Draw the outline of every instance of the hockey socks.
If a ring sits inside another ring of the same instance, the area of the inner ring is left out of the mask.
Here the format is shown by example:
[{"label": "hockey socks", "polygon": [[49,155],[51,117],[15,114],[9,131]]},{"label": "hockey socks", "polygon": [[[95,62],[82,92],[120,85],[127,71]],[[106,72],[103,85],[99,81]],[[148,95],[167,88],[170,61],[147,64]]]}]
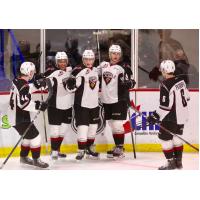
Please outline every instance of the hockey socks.
[{"label": "hockey socks", "polygon": [[31,150],[33,160],[34,159],[38,159],[40,157],[40,153],[41,147],[36,147],[38,148],[30,148]]},{"label": "hockey socks", "polygon": [[116,146],[122,145],[123,147],[124,141],[125,136],[124,133],[113,133],[113,135],[114,141]]},{"label": "hockey socks", "polygon": [[87,139],[87,146],[88,148],[94,144],[95,139]]},{"label": "hockey socks", "polygon": [[30,149],[30,147],[28,146],[21,145],[20,157],[27,157],[29,153]]},{"label": "hockey socks", "polygon": [[52,151],[58,151],[60,148],[62,141],[63,141],[63,137],[59,137],[53,138],[51,136],[51,147]]}]

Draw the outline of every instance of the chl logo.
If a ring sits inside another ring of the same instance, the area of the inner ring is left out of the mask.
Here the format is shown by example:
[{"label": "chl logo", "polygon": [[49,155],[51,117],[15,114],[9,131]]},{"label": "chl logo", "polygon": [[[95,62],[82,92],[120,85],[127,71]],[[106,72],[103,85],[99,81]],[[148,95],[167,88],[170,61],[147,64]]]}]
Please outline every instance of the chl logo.
[{"label": "chl logo", "polygon": [[93,90],[95,88],[97,81],[97,77],[95,76],[91,76],[93,77],[89,77],[89,84],[91,89]]},{"label": "chl logo", "polygon": [[5,114],[2,118],[2,126],[0,128],[7,129],[11,128],[11,126],[9,122],[8,116],[6,115]]},{"label": "chl logo", "polygon": [[103,74],[103,78],[107,86],[109,83],[110,83],[113,77],[113,74],[110,72],[104,72]]}]

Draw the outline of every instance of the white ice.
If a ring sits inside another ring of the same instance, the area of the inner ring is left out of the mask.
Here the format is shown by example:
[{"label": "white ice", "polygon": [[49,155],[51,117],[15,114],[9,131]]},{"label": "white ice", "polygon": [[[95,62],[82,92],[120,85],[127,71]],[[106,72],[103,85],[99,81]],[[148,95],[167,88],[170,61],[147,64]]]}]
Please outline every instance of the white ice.
[{"label": "white ice", "polygon": [[[133,154],[134,153],[126,153],[125,158],[116,160],[111,159],[107,159],[105,153],[100,154],[100,159],[98,160],[85,159],[85,158],[81,161],[76,161],[75,158],[76,154],[68,154],[66,158],[55,161],[51,161],[50,156],[43,156],[40,158],[50,164],[50,168],[48,169],[55,170],[157,170],[158,167],[166,163],[166,161],[162,153],[156,153],[138,152],[135,160]],[[198,153],[183,153],[183,170],[199,170],[199,157]],[[2,170],[28,170],[37,169],[35,167],[19,164],[19,156],[14,158],[10,158]],[[5,158],[0,158],[0,165],[2,164]]]}]

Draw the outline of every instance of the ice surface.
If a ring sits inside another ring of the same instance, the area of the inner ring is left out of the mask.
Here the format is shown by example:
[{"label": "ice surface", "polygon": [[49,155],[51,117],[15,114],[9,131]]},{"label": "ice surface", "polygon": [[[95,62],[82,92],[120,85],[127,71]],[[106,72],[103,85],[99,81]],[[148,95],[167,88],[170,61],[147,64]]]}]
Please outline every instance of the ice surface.
[{"label": "ice surface", "polygon": [[[157,170],[158,167],[166,163],[166,161],[162,153],[155,153],[139,152],[136,159],[134,159],[133,153],[127,153],[125,158],[115,160],[111,159],[107,159],[105,153],[100,154],[100,160],[91,160],[85,158],[81,161],[76,161],[75,158],[76,154],[68,154],[66,159],[60,159],[56,161],[52,161],[49,156],[42,156],[41,159],[49,163],[51,170]],[[183,170],[199,170],[199,157],[198,153],[183,153]],[[2,170],[30,170],[35,169],[34,167],[20,164],[18,156],[14,158],[10,158]],[[0,159],[0,165],[4,161],[5,157]]]}]

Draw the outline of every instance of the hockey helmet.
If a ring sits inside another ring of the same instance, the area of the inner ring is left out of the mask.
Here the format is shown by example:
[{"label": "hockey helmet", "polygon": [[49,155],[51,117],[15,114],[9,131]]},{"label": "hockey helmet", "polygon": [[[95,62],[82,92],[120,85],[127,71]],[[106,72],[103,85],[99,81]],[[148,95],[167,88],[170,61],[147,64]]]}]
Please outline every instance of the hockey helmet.
[{"label": "hockey helmet", "polygon": [[57,52],[55,58],[57,64],[57,60],[63,60],[61,59],[66,60],[64,59],[68,60],[68,57],[66,53],[64,52]]},{"label": "hockey helmet", "polygon": [[168,74],[169,73],[174,73],[175,69],[175,65],[173,61],[171,60],[165,60],[161,62],[160,67],[160,71]]},{"label": "hockey helmet", "polygon": [[85,50],[83,53],[82,58],[85,59],[85,58],[90,59],[95,59],[95,55],[93,51],[94,50]]},{"label": "hockey helmet", "polygon": [[109,53],[122,53],[121,47],[118,45],[111,45],[109,49]]},{"label": "hockey helmet", "polygon": [[20,67],[20,70],[21,74],[28,76],[30,76],[32,71],[35,71],[35,65],[31,62],[23,62]]}]

